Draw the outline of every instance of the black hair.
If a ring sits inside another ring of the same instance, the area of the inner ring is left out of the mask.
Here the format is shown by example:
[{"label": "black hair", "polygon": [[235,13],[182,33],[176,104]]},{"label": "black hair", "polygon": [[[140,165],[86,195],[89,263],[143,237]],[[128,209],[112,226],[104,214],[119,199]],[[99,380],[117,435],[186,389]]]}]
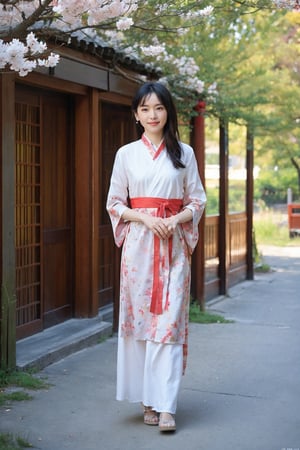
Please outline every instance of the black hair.
[{"label": "black hair", "polygon": [[[139,105],[143,104],[146,98],[153,93],[156,94],[158,98],[167,111],[167,121],[165,125],[163,134],[167,152],[175,168],[184,168],[185,166],[181,160],[182,154],[182,149],[179,140],[180,139],[179,135],[177,113],[172,97],[168,89],[162,84],[158,82],[145,82],[138,90],[132,102],[132,110],[136,113]],[[139,122],[137,124],[137,130],[140,137],[145,130]]]}]

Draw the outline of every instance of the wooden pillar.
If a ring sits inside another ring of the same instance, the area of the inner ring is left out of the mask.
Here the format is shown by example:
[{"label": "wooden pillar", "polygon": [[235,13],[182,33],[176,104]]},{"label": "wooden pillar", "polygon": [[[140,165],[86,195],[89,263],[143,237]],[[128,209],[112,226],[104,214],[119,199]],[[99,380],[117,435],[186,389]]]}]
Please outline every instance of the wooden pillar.
[{"label": "wooden pillar", "polygon": [[0,112],[1,164],[2,168],[1,175],[1,203],[0,207],[1,211],[1,333],[0,335],[1,369],[11,369],[16,367],[16,296],[15,292],[16,286],[15,253],[15,142],[15,78],[14,74],[2,74],[0,77]]},{"label": "wooden pillar", "polygon": [[[201,310],[205,311],[205,294],[204,290],[205,282],[205,211],[199,225],[199,241],[194,252],[192,262],[192,295],[199,303]],[[198,114],[193,119],[191,139],[191,143],[194,150],[198,165],[199,172],[201,180],[205,188],[205,106],[205,102],[199,101],[195,108]]]},{"label": "wooden pillar", "polygon": [[97,258],[98,246],[98,241],[97,237],[98,229],[97,185],[98,175],[96,148],[98,144],[95,124],[98,120],[97,96],[93,90],[89,90],[89,95],[83,96],[77,96],[75,104],[75,317],[91,317],[96,315],[98,311],[97,290],[96,284],[97,280],[96,274],[98,269],[98,262]]},{"label": "wooden pillar", "polygon": [[228,123],[226,122],[220,121],[220,134],[219,138],[220,156],[220,175],[219,198],[219,277],[220,281],[219,288],[219,293],[222,295],[226,295],[228,291],[228,282],[229,260],[229,228],[228,205],[228,158],[229,154],[228,141]]},{"label": "wooden pillar", "polygon": [[91,232],[92,236],[91,241],[91,282],[92,296],[91,315],[94,316],[98,314],[99,305],[98,294],[99,268],[99,226],[100,210],[99,212],[100,204],[99,181],[100,174],[99,155],[99,129],[100,125],[99,114],[99,97],[98,90],[94,89],[93,88],[91,98],[91,105],[90,109],[91,113],[91,126],[92,140],[91,144],[92,160],[92,228]]},{"label": "wooden pillar", "polygon": [[247,126],[246,145],[246,167],[247,171],[246,188],[246,206],[247,226],[246,237],[247,241],[246,244],[246,248],[247,256],[246,254],[247,271],[246,278],[249,280],[253,280],[254,276],[253,257],[253,205],[254,185],[253,180],[254,142],[254,138],[253,133],[249,125]]}]

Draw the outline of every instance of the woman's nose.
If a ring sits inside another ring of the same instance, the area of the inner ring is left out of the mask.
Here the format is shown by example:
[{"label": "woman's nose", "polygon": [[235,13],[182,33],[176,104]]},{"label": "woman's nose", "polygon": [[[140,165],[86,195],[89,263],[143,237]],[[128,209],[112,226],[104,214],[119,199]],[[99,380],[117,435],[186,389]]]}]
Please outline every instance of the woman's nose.
[{"label": "woman's nose", "polygon": [[154,109],[150,111],[150,117],[152,118],[156,118],[157,117],[156,110]]}]

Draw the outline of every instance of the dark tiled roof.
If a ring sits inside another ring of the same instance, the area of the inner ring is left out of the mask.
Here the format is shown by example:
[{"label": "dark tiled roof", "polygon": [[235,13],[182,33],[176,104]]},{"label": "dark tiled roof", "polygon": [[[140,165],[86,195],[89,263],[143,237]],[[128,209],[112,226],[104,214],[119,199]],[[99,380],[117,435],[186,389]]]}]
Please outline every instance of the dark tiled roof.
[{"label": "dark tiled roof", "polygon": [[149,76],[152,78],[158,78],[162,75],[159,70],[149,64],[144,63],[133,56],[132,57],[112,47],[106,42],[98,36],[94,38],[85,35],[84,33],[80,32],[70,38],[72,39],[61,37],[56,37],[56,43],[63,43],[70,48],[76,49],[89,54],[100,57],[100,58],[113,67],[118,66],[125,68],[139,74]]}]

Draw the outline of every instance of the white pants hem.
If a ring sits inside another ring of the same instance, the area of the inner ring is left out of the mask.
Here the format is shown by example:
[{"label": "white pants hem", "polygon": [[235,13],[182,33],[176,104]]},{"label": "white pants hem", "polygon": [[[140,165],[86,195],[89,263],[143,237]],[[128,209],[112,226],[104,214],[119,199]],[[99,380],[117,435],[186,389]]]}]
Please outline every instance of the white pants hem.
[{"label": "white pants hem", "polygon": [[150,406],[158,412],[167,412],[175,414],[177,407],[177,400],[182,377],[183,359],[183,351],[182,344],[163,344],[150,341],[144,341],[136,340],[132,337],[123,338],[119,336],[118,347],[117,376],[117,390],[116,399],[120,401],[126,400],[133,403],[141,402],[146,406]]}]

